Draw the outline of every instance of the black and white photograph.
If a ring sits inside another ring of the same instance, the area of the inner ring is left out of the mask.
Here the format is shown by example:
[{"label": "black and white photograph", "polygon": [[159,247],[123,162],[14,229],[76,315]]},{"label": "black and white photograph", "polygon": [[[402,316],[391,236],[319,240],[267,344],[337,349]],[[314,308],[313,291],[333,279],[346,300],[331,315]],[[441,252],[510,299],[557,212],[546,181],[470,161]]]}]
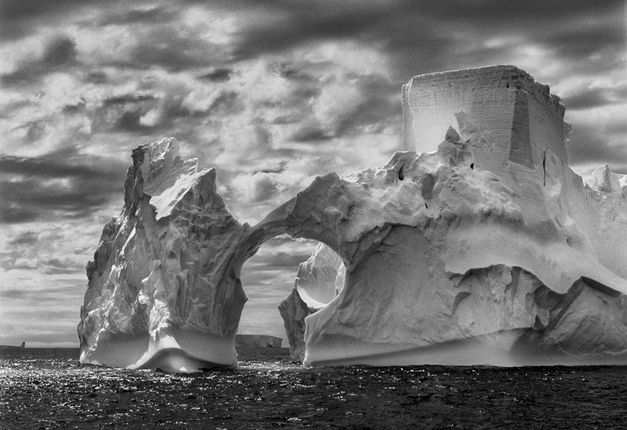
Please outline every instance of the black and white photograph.
[{"label": "black and white photograph", "polygon": [[623,0],[0,0],[0,429],[627,429],[627,2]]}]

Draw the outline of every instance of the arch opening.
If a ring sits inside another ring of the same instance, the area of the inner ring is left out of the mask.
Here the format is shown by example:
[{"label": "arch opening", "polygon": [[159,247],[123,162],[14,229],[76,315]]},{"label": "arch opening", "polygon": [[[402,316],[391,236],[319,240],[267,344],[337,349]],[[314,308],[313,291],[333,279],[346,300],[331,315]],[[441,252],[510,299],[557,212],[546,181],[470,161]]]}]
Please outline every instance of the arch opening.
[{"label": "arch opening", "polygon": [[271,356],[275,358],[288,358],[287,348],[292,359],[302,361],[305,349],[304,337],[306,317],[323,308],[337,295],[343,286],[344,276],[344,264],[338,254],[323,243],[313,239],[295,238],[283,234],[264,241],[255,253],[243,263],[240,274],[241,285],[247,297],[239,322],[236,339],[236,347],[240,359],[254,359]]}]

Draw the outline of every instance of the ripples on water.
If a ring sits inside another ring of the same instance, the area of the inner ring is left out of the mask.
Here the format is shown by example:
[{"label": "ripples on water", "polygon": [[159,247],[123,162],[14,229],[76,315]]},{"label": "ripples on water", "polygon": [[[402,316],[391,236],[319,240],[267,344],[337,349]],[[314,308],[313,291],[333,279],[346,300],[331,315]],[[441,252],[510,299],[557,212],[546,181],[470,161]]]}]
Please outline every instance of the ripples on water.
[{"label": "ripples on water", "polygon": [[149,370],[131,371],[79,365],[76,358],[79,352],[72,349],[44,350],[0,350],[0,427],[9,429],[26,428],[254,428],[496,428],[627,428],[627,367],[566,367],[482,368],[429,366],[379,368],[354,367],[306,369],[289,362],[284,350],[257,360],[245,357],[238,369],[210,372],[198,375],[178,375]]}]

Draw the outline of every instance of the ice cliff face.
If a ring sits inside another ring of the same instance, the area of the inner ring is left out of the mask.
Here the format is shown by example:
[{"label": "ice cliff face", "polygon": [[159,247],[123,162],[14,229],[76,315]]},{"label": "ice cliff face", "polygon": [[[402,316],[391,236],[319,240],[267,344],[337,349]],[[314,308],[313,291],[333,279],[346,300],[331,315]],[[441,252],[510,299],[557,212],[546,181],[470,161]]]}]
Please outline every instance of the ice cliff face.
[{"label": "ice cliff face", "polygon": [[[563,123],[564,110],[558,99],[524,72],[509,65],[417,76],[403,88],[406,146],[424,147],[429,139],[438,150],[430,153],[399,152],[385,165],[342,178],[332,174],[321,177],[254,226],[241,225],[229,215],[215,189],[215,170],[198,170],[195,162],[181,160],[171,139],[136,148],[126,182],[122,216],[106,225],[94,259],[88,266],[89,283],[79,325],[81,361],[123,367],[158,367],[180,371],[235,363],[234,338],[245,297],[239,277],[242,264],[268,238],[282,234],[319,240],[338,256],[323,258],[323,247],[301,267],[294,291],[281,306],[294,356],[304,355],[305,365],[359,363],[381,365],[432,363],[465,364],[499,364],[605,362],[627,363],[627,179],[602,167],[585,182],[568,167],[564,139],[569,127]],[[341,260],[345,273],[331,267]]]}]

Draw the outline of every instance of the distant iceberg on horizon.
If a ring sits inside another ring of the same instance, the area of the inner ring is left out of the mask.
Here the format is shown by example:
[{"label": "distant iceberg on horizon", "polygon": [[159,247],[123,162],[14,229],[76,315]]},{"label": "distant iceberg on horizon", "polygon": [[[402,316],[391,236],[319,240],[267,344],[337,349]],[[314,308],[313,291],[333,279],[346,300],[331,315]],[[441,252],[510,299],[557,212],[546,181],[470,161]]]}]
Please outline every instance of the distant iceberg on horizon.
[{"label": "distant iceberg on horizon", "polygon": [[246,297],[240,278],[241,267],[266,240],[281,234],[317,240],[323,244],[299,272],[300,281],[281,307],[293,356],[302,358],[305,365],[411,365],[415,364],[492,365],[627,363],[627,177],[602,166],[584,180],[568,167],[566,140],[570,128],[563,120],[565,108],[557,97],[522,70],[510,65],[418,75],[402,87],[404,145],[417,151],[397,152],[385,166],[365,170],[342,178],[332,173],[319,178],[252,227],[234,220],[216,189],[216,169],[199,169],[197,161],[181,159],[175,139],[165,139],[135,148],[125,182],[124,206],[119,217],[105,225],[94,259],[87,265],[88,285],[78,327],[82,362],[129,368],[154,368],[182,372],[237,364],[235,338]]}]

